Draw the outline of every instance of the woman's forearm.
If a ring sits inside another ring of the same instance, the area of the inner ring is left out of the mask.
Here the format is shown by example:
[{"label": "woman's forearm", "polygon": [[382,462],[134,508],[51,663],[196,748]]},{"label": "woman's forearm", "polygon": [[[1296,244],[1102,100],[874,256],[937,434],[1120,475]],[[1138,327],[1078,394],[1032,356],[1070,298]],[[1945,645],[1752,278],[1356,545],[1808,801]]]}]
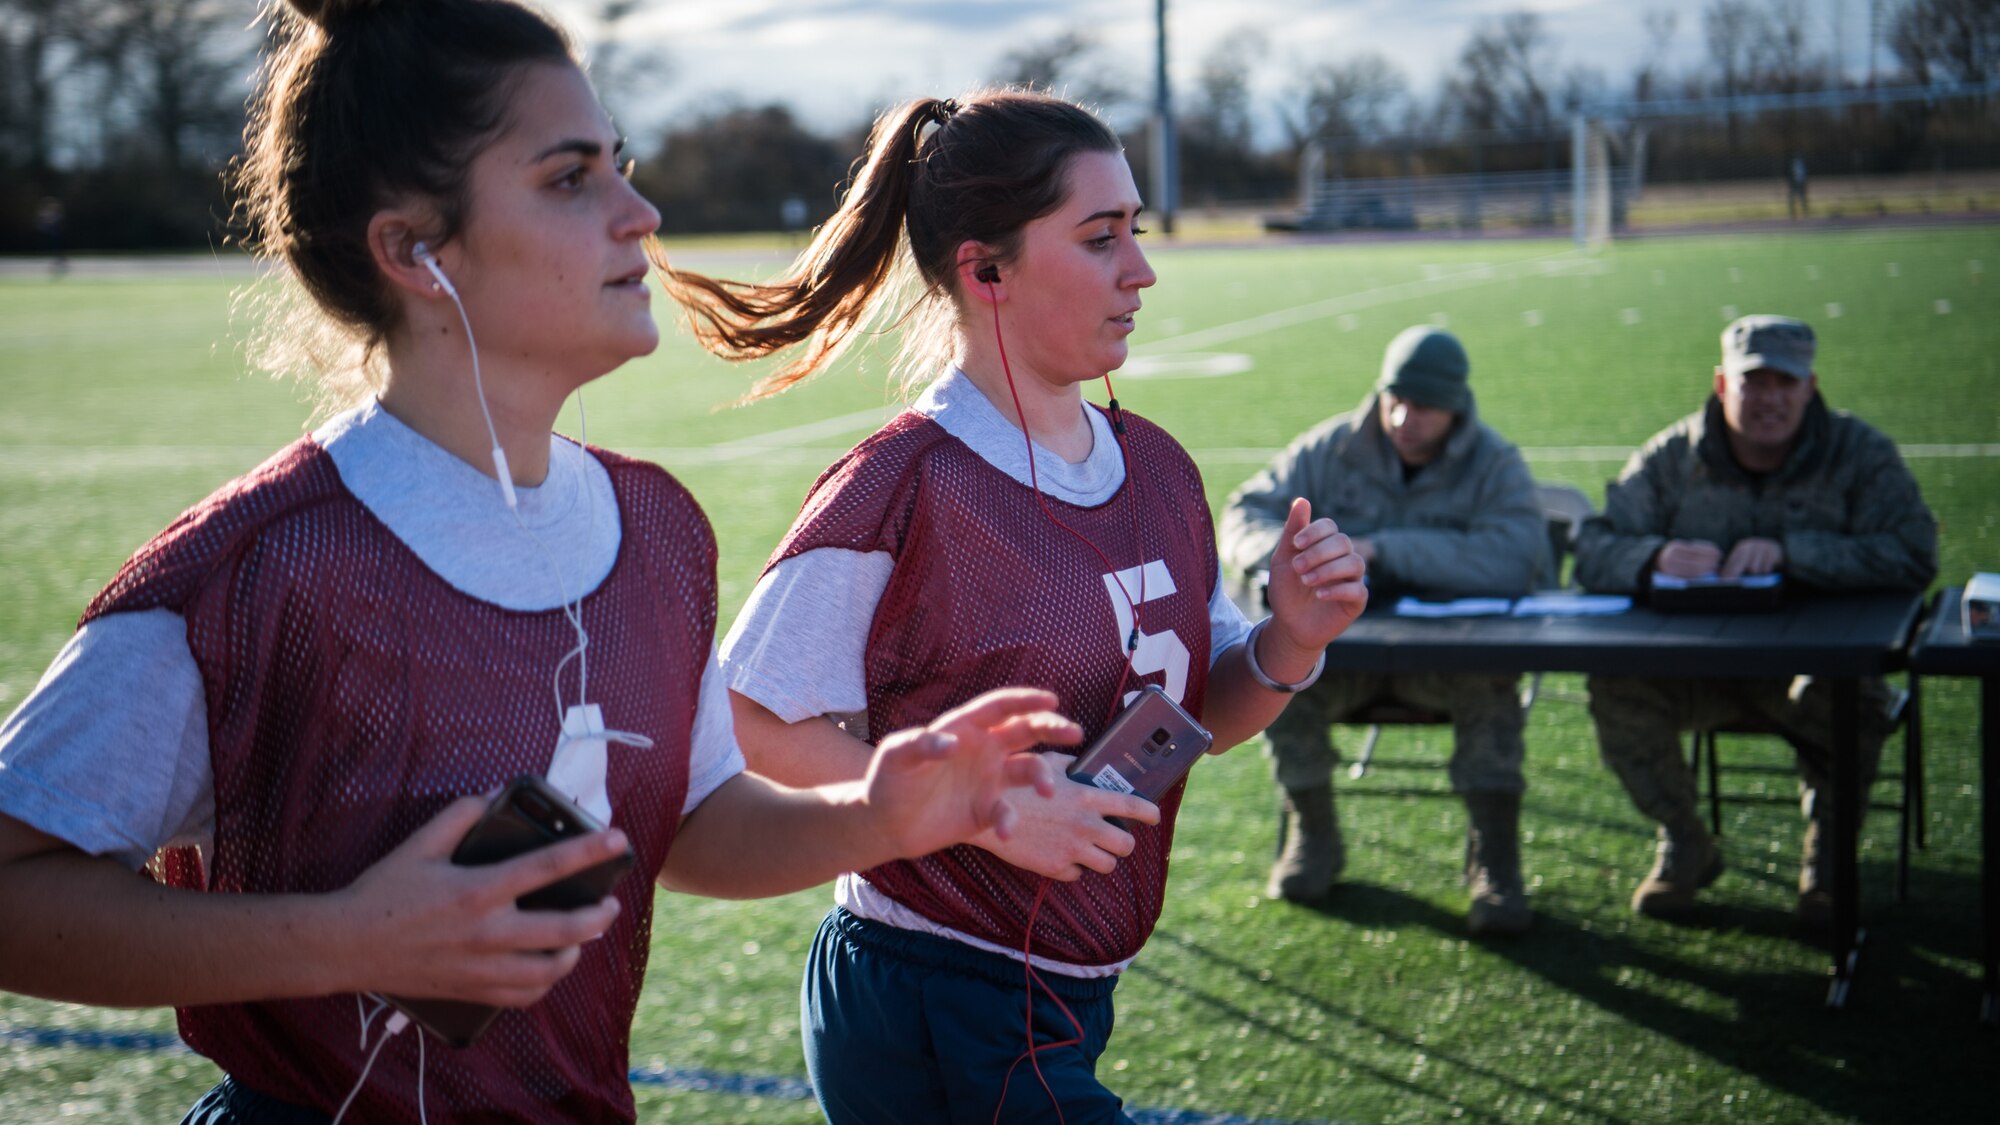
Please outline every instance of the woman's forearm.
[{"label": "woman's forearm", "polygon": [[0,928],[0,989],[64,1001],[122,1007],[213,1004],[338,991],[341,976],[337,921],[315,896],[210,894],[162,886],[110,859],[89,856],[0,816],[0,911],[9,921]]}]

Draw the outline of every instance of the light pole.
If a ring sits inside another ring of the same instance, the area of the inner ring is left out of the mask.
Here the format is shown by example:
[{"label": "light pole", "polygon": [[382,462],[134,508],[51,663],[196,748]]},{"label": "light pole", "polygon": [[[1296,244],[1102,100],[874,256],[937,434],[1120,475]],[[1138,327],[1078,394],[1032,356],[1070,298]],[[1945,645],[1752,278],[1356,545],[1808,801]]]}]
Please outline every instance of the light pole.
[{"label": "light pole", "polygon": [[1178,201],[1178,160],[1176,132],[1172,109],[1168,65],[1167,0],[1155,0],[1156,16],[1156,101],[1152,124],[1151,164],[1152,196],[1162,233],[1173,234]]}]

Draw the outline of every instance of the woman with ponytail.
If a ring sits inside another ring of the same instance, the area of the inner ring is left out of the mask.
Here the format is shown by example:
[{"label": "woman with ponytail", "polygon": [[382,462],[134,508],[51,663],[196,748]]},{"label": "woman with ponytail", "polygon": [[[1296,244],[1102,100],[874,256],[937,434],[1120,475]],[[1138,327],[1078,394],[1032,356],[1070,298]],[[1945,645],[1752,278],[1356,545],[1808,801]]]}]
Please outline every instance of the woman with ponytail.
[{"label": "woman with ponytail", "polygon": [[[788,784],[821,784],[859,776],[875,733],[922,721],[1000,683],[1048,687],[1093,738],[1138,687],[1155,683],[1210,728],[1219,751],[1262,729],[1317,672],[1324,650],[1365,604],[1361,562],[1339,531],[1298,502],[1272,570],[1273,619],[1253,628],[1222,594],[1210,514],[1194,462],[1165,431],[1128,412],[1086,405],[1080,388],[1121,366],[1152,271],[1139,247],[1141,201],[1117,138],[1091,114],[1059,98],[1013,90],[906,104],[877,122],[863,166],[838,211],[785,276],[757,285],[664,270],[700,338],[714,353],[740,360],[796,350],[757,390],[771,394],[823,370],[870,323],[901,310],[906,374],[928,385],[910,407],[822,474],[724,643],[722,661],[752,768]],[[808,1070],[832,1122],[1124,1121],[1120,1101],[1094,1075],[1112,1023],[1111,989],[1160,916],[1179,784],[1158,805],[1062,779],[1049,796],[1018,801],[1019,831],[843,875],[806,967],[802,1004]],[[894,297],[899,274],[917,290],[913,308]]]},{"label": "woman with ponytail", "polygon": [[[87,1004],[178,1007],[182,1038],[227,1074],[188,1122],[631,1121],[627,1038],[650,946],[652,884],[731,898],[782,893],[1011,824],[1007,793],[1049,786],[1041,758],[1016,751],[1078,736],[1044,691],[994,692],[885,741],[846,784],[787,790],[744,771],[714,654],[715,545],[701,509],[665,471],[552,433],[565,398],[656,344],[642,244],[659,217],[620,174],[619,141],[559,29],[509,0],[296,0],[273,9],[274,32],[236,181],[248,238],[299,298],[271,316],[266,353],[315,372],[348,408],[193,508],[141,549],[86,609],[78,631],[0,736],[0,988]],[[461,868],[449,858],[502,784],[540,774],[608,827],[495,865]],[[386,1009],[385,995],[505,1008],[473,1046],[448,1051]],[[625,853],[636,860],[601,901],[569,911],[522,910],[521,895]]]}]

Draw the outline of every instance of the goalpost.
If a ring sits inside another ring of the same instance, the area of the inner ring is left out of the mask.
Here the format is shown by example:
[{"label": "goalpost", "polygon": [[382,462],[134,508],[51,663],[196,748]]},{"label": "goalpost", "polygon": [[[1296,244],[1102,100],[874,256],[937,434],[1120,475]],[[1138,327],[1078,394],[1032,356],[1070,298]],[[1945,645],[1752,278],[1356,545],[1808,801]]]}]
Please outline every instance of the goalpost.
[{"label": "goalpost", "polygon": [[1602,248],[1612,238],[1613,220],[1609,124],[1605,118],[1579,114],[1572,118],[1572,196],[1571,207],[1574,242],[1579,249],[1593,252]]},{"label": "goalpost", "polygon": [[[1787,110],[1834,109],[1867,104],[1883,105],[1914,101],[1934,103],[1950,99],[2000,95],[2000,78],[1982,82],[1821,91],[1802,93],[1593,103],[1585,106],[1571,118],[1571,205],[1574,242],[1579,250],[1598,250],[1614,237],[1618,208],[1628,199],[1635,199],[1644,181],[1645,145],[1649,122],[1759,114]],[[1613,155],[1622,156],[1629,184],[1614,183],[1619,171]]]}]

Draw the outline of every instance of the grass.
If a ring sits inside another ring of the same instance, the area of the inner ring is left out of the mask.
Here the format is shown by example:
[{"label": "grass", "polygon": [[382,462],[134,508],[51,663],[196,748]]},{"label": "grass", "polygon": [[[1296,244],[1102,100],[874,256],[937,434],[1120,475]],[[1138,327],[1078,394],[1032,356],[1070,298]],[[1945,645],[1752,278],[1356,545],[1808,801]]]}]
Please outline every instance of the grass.
[{"label": "grass", "polygon": [[[1552,677],[1531,718],[1526,853],[1539,919],[1525,940],[1469,941],[1453,866],[1464,821],[1443,774],[1447,732],[1391,730],[1368,779],[1339,783],[1351,854],[1347,885],[1323,910],[1268,903],[1258,895],[1274,844],[1274,793],[1253,747],[1202,765],[1181,818],[1167,909],[1154,939],[1120,986],[1120,1022],[1102,1071],[1132,1105],[1279,1121],[1925,1121],[1970,1119],[1992,1098],[1996,1039],[1978,1028],[1978,825],[1975,691],[1960,681],[1926,682],[1930,849],[1919,854],[1909,903],[1893,902],[1894,815],[1872,816],[1861,841],[1868,948],[1848,1011],[1822,1010],[1828,959],[1789,919],[1799,829],[1788,778],[1736,773],[1724,831],[1729,869],[1697,921],[1677,926],[1632,917],[1624,901],[1650,859],[1646,826],[1599,764],[1578,677]],[[1578,484],[1598,498],[1628,448],[1699,404],[1730,311],[1788,311],[1815,321],[1825,394],[1913,446],[2000,441],[2000,340],[1988,271],[2000,268],[1997,228],[1642,240],[1581,260],[1551,242],[1161,249],[1139,336],[1141,354],[1176,351],[1171,338],[1303,306],[1313,313],[1200,345],[1253,357],[1251,371],[1223,379],[1122,379],[1121,398],[1177,434],[1202,465],[1214,503],[1302,428],[1361,399],[1390,337],[1407,324],[1442,319],[1468,343],[1482,415],[1526,449],[1538,476]],[[0,708],[17,704],[122,558],[180,510],[301,431],[309,411],[297,389],[247,373],[230,340],[228,281],[195,273],[152,279],[0,280],[0,574]],[[719,444],[882,406],[886,362],[879,350],[780,400],[717,413],[747,382],[670,332],[667,346],[589,391],[592,441],[659,459],[694,488],[719,532],[723,618],[733,615],[814,475],[867,427],[762,452],[716,451]],[[633,1065],[800,1079],[797,976],[825,891],[742,905],[660,895],[653,962],[633,1039]],[[170,1012],[112,1012],[0,995],[0,1121],[172,1119],[214,1079],[213,1067],[187,1054],[42,1045],[22,1029],[171,1030]],[[1910,462],[1943,525],[1945,582],[2000,565],[2000,458],[1921,456]],[[639,1085],[642,1119],[705,1122],[816,1120],[810,1102],[691,1089]],[[1726,760],[1781,759],[1767,742],[1726,743]],[[711,247],[676,251],[697,268]]]}]

